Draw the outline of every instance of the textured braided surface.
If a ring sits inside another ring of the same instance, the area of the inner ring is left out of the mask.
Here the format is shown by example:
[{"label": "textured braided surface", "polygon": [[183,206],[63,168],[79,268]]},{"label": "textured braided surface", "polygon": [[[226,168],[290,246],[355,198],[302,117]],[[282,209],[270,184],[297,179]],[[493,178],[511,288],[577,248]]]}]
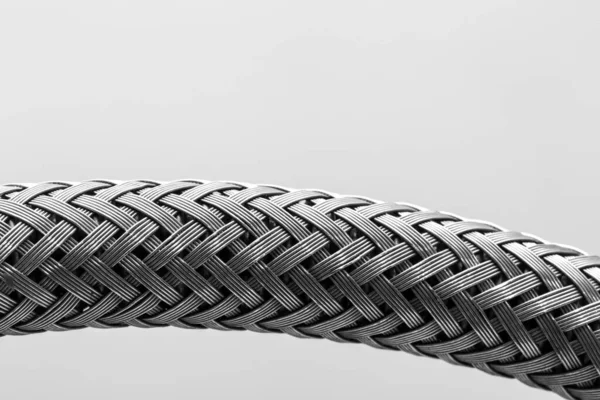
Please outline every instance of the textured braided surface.
[{"label": "textured braided surface", "polygon": [[531,386],[548,389],[564,397],[577,399],[600,398],[600,284],[600,258],[520,233],[507,231],[492,225],[398,203],[383,203],[363,198],[334,195],[320,191],[297,190],[223,182],[181,181],[168,183],[91,181],[75,184],[58,182],[33,185],[0,185],[0,335],[16,335],[83,328],[154,327],[168,326],[285,333],[302,338],[325,338],[338,342],[351,342],[438,358],[457,365],[471,366],[491,374],[515,378]]}]

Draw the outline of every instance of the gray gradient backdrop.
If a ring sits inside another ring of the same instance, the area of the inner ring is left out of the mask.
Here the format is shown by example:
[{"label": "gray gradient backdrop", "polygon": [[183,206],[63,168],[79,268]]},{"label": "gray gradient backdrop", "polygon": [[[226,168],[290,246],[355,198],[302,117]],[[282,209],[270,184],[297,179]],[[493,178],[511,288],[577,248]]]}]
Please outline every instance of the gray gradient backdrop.
[{"label": "gray gradient backdrop", "polygon": [[[432,2],[362,1],[103,1],[0,1],[0,179],[3,183],[102,178],[171,180],[180,178],[223,179],[327,190],[391,201],[404,201],[480,219],[599,254],[600,190],[598,186],[600,62],[598,51],[600,3],[592,1],[436,1]],[[91,330],[0,339],[0,392],[5,398],[116,399],[284,399],[364,399],[439,398],[469,400],[515,398],[546,399],[554,396],[515,382],[433,360],[361,346],[252,333],[129,328],[118,330]]]}]

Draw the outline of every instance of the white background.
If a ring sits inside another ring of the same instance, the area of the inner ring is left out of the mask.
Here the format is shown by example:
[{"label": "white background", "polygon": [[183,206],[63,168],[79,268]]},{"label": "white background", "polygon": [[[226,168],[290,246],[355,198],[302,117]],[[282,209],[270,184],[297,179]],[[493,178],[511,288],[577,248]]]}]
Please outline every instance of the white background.
[{"label": "white background", "polygon": [[[600,253],[598,226],[600,222],[598,173],[600,112],[599,3],[592,1],[427,1],[423,2],[373,1],[118,1],[88,2],[0,1],[0,177],[2,182],[75,181],[94,178],[171,180],[180,178],[221,179],[323,189],[392,201],[405,201],[495,223],[511,229],[534,233],[548,240],[574,245],[591,253]],[[1,393],[8,398],[115,399],[217,398],[278,399],[347,399],[452,398],[459,399],[552,398],[548,394],[509,380],[491,377],[480,372],[395,352],[376,351],[367,347],[272,335],[132,328],[106,331],[95,330],[0,338]]]}]

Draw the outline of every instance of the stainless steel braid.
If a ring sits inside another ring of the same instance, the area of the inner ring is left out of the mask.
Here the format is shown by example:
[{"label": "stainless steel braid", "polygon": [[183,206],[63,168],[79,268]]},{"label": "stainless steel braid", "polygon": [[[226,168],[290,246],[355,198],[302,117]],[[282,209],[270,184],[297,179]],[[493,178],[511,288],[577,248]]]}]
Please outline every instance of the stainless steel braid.
[{"label": "stainless steel braid", "polygon": [[142,327],[174,327],[285,333],[301,338],[324,338],[337,342],[363,343],[378,349],[399,350],[478,369],[493,375],[515,378],[528,385],[552,391],[567,399],[600,399],[600,258],[567,246],[547,243],[539,238],[441,212],[431,211],[407,204],[385,203],[361,197],[343,196],[315,190],[291,190],[276,186],[188,180],[162,183],[152,181],[15,184],[0,185],[0,335],[18,335],[85,328]]}]

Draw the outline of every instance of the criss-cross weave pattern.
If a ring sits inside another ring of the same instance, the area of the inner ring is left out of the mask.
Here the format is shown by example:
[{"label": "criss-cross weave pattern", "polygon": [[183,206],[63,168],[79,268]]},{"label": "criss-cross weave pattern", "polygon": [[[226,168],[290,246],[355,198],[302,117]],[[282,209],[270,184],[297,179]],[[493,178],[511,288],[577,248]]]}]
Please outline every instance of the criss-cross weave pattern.
[{"label": "criss-cross weave pattern", "polygon": [[149,181],[89,181],[76,184],[59,182],[0,186],[0,335],[16,335],[94,327],[174,327],[285,333],[302,338],[324,338],[339,342],[351,342],[438,358],[454,364],[474,367],[491,374],[515,378],[533,387],[551,390],[568,399],[600,399],[600,364],[600,257],[586,255],[575,249],[490,225],[404,204],[379,202],[364,198],[334,195],[327,192],[225,182],[183,181],[164,183]]}]

